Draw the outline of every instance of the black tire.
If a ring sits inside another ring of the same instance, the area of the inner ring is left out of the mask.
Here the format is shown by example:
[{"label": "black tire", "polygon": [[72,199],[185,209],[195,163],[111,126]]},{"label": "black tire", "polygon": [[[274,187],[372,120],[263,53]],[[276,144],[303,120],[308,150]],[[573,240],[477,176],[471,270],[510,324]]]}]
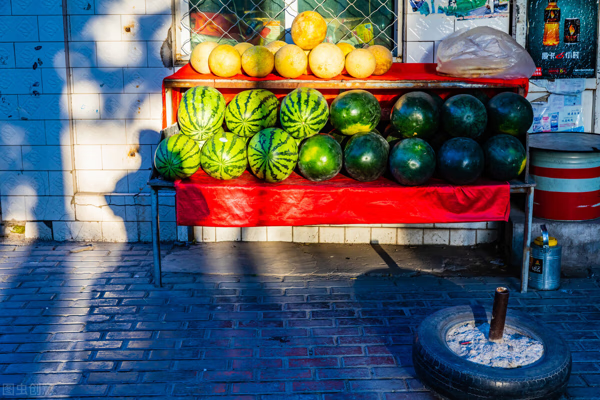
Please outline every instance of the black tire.
[{"label": "black tire", "polygon": [[446,340],[447,331],[458,323],[476,320],[477,325],[491,320],[491,314],[479,306],[459,306],[441,310],[426,318],[418,328],[414,340],[412,357],[416,373],[425,386],[434,391],[443,398],[454,399],[468,399],[481,400],[485,399],[504,400],[545,400],[558,399],[565,390],[571,373],[571,353],[565,341],[557,334],[545,325],[534,321],[531,317],[517,311],[509,310],[506,319],[506,325],[542,342],[544,346],[544,355],[536,362],[523,367],[511,369],[489,367],[464,360],[451,351],[447,345]]}]

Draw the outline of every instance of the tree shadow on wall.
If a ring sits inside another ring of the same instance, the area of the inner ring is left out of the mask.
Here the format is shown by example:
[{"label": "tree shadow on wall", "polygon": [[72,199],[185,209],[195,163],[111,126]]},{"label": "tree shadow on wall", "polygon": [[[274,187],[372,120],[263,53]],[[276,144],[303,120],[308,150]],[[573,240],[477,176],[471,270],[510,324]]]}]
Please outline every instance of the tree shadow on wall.
[{"label": "tree shadow on wall", "polygon": [[[0,15],[17,14],[6,19],[12,24],[1,40],[15,43],[0,43],[0,148],[4,162],[0,176],[0,190],[3,220],[18,222],[28,221],[28,233],[44,239],[69,240],[150,240],[149,204],[146,185],[151,166],[153,150],[158,142],[161,116],[160,86],[162,79],[173,72],[172,66],[161,63],[165,40],[156,36],[171,19],[169,2],[159,9],[154,5],[153,15],[126,15],[134,12],[121,11],[111,15],[110,7],[126,9],[128,1],[68,0],[70,64],[66,62],[61,1],[21,2],[0,1]],[[40,243],[24,248],[10,246],[11,257],[1,257],[0,309],[5,326],[1,332],[0,361],[21,363],[18,369],[4,370],[0,382],[16,386],[16,396],[79,395],[83,392],[78,387],[86,363],[98,356],[89,340],[108,339],[106,331],[124,329],[132,323],[101,308],[124,305],[117,295],[110,299],[105,290],[113,290],[121,294],[131,282],[150,283],[148,268],[140,264],[130,267],[93,259],[112,251],[116,260],[119,249],[132,250],[134,246],[125,244],[97,244],[94,252],[70,253],[78,244]],[[61,377],[70,381],[58,382],[54,373],[58,364],[63,366]],[[107,340],[105,351],[121,346],[121,342]],[[31,27],[32,19],[39,20],[40,31]],[[37,383],[44,385],[34,393],[28,391]],[[67,82],[68,76],[72,83],[70,94]]]}]

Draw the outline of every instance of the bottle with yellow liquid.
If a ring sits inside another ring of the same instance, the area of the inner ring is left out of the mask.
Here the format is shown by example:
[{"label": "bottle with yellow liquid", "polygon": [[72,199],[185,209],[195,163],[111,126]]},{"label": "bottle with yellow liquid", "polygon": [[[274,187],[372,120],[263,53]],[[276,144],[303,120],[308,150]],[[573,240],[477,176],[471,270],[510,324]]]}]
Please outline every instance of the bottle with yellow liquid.
[{"label": "bottle with yellow liquid", "polygon": [[543,46],[557,46],[560,41],[560,17],[561,13],[560,9],[557,4],[557,0],[549,0],[548,5],[545,10],[544,15],[544,19],[545,25],[544,24]]}]

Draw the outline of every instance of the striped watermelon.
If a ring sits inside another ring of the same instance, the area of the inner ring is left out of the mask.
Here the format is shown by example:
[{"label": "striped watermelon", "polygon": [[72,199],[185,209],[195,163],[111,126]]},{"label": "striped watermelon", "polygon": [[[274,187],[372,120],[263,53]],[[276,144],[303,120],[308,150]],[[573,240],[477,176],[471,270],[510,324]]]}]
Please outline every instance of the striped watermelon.
[{"label": "striped watermelon", "polygon": [[296,165],[298,158],[298,148],[294,139],[282,129],[278,128],[268,128],[258,133],[249,141],[248,150],[248,158],[250,167],[253,173],[259,178],[271,183],[276,183],[284,180],[292,173]]},{"label": "striped watermelon", "polygon": [[165,179],[169,180],[184,179],[194,174],[200,168],[200,150],[197,143],[193,140],[186,136],[181,134],[176,134],[160,142],[155,153],[154,159],[154,163],[157,170]]},{"label": "striped watermelon", "polygon": [[225,112],[225,121],[228,128],[231,132],[239,136],[246,137],[251,137],[261,130],[275,126],[277,119],[278,100],[272,92],[262,89],[244,91],[237,94],[234,98],[228,105]]},{"label": "striped watermelon", "polygon": [[[198,140],[200,141],[196,141],[201,151],[203,147],[207,140]],[[225,133],[225,129],[222,127],[220,127],[213,136],[223,134]]]},{"label": "striped watermelon", "polygon": [[244,139],[230,132],[217,134],[208,139],[202,148],[200,159],[203,170],[212,177],[218,179],[227,180],[239,177],[245,171],[247,164],[247,159],[246,144]]},{"label": "striped watermelon", "polygon": [[324,97],[319,91],[309,88],[298,88],[288,94],[282,101],[280,113],[280,119],[282,128],[294,138],[301,139],[312,136],[320,132],[328,121],[329,115],[329,110],[327,102]]},{"label": "striped watermelon", "polygon": [[202,141],[207,139],[219,131],[223,123],[226,103],[222,94],[217,90],[211,87],[203,86],[197,86],[186,91],[181,100],[178,111],[178,120],[181,132],[197,141]]}]

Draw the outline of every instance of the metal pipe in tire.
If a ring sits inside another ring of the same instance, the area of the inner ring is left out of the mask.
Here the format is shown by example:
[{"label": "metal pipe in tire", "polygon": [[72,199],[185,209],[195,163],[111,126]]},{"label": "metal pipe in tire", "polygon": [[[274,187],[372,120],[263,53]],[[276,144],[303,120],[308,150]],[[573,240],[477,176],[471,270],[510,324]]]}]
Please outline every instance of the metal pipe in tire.
[{"label": "metal pipe in tire", "polygon": [[495,292],[495,296],[493,306],[491,323],[490,324],[489,340],[493,342],[499,342],[502,340],[506,317],[509,294],[508,288],[502,287],[498,287]]}]

